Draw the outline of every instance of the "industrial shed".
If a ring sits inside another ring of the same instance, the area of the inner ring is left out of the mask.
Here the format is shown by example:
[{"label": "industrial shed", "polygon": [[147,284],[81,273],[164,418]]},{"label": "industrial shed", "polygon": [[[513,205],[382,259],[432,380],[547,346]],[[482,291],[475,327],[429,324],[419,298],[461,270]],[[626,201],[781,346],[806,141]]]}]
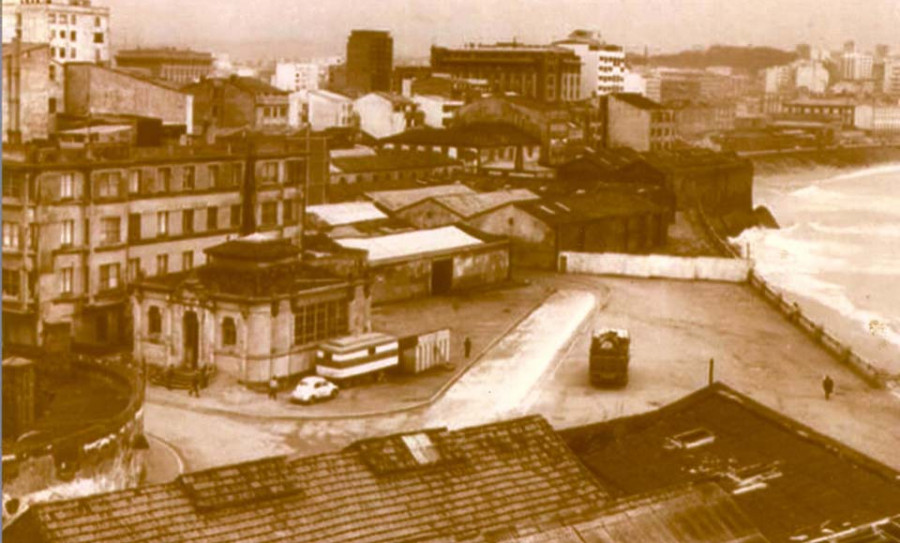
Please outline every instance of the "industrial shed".
[{"label": "industrial shed", "polygon": [[406,232],[384,236],[363,238],[348,238],[335,240],[342,248],[366,251],[369,270],[372,280],[372,295],[374,303],[388,302],[429,295],[442,295],[461,290],[480,287],[506,281],[509,276],[510,249],[508,241],[501,238],[484,234],[463,226],[448,226],[439,228]]}]

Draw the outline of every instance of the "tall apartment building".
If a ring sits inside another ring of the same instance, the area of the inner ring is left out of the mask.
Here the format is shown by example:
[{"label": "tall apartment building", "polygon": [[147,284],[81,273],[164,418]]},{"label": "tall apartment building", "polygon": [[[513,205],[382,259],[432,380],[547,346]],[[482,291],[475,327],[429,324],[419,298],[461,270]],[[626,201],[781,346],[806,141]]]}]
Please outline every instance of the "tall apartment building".
[{"label": "tall apartment building", "polygon": [[571,50],[581,59],[581,77],[579,98],[584,99],[624,91],[626,70],[624,49],[620,46],[605,43],[600,37],[600,33],[595,31],[577,30],[571,33],[566,40],[555,41],[554,45]]},{"label": "tall apartment building", "polygon": [[390,92],[393,69],[393,39],[389,32],[370,30],[353,30],[347,41],[346,70],[346,86],[354,91],[363,94],[375,91]]},{"label": "tall apartment building", "polygon": [[319,90],[324,68],[314,63],[277,62],[275,69],[275,73],[272,78],[271,84],[280,89],[289,92]]},{"label": "tall apartment building", "polygon": [[173,82],[179,84],[188,84],[212,75],[213,69],[213,58],[211,53],[171,48],[160,48],[146,49],[140,48],[129,50],[122,50],[116,53],[115,58],[117,67],[133,71],[150,77]]},{"label": "tall apartment building", "polygon": [[841,76],[843,80],[855,81],[871,79],[873,70],[874,60],[872,55],[864,53],[859,53],[855,52],[846,52],[842,55],[840,64],[841,72]]},{"label": "tall apartment building", "polygon": [[885,59],[885,65],[882,86],[882,91],[886,94],[893,96],[900,96],[900,56],[893,56]]},{"label": "tall apartment building", "polygon": [[294,239],[300,237],[305,186],[324,185],[328,178],[327,146],[323,140],[282,140],[276,145],[261,144],[253,151],[245,145],[169,148],[124,147],[90,155],[82,151],[41,150],[28,147],[3,149],[3,347],[77,343],[101,346],[127,341],[131,334],[126,289],[138,277],[185,271],[202,264],[203,250],[252,229]]},{"label": "tall apartment building", "polygon": [[431,47],[431,64],[435,73],[446,73],[455,77],[488,80],[491,91],[497,93],[513,93],[546,103],[570,102],[579,100],[581,89],[581,61],[573,51],[556,46],[531,46],[514,43],[499,43],[495,45],[475,45],[459,48]]},{"label": "tall apartment building", "polygon": [[98,62],[105,63],[110,61],[109,40],[109,19],[110,11],[108,7],[92,5],[91,0],[3,0],[2,9],[2,29],[3,41],[8,42],[18,36],[23,42],[42,43],[49,43],[51,58],[63,62]]}]

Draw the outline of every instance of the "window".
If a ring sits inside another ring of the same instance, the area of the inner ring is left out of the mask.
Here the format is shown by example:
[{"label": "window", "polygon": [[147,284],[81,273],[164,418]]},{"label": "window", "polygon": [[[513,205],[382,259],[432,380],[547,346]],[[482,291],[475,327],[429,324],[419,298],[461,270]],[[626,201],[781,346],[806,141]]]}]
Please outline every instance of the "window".
[{"label": "window", "polygon": [[182,210],[182,234],[190,234],[194,232],[194,210],[190,209]]},{"label": "window", "polygon": [[74,179],[72,173],[67,173],[60,176],[60,199],[73,198],[74,196]]},{"label": "window", "polygon": [[62,24],[67,24],[68,20],[67,19],[67,15],[65,14],[59,14],[59,23]]},{"label": "window", "polygon": [[158,190],[162,192],[169,192],[171,187],[171,183],[172,173],[171,168],[159,168],[159,176],[160,184]]},{"label": "window", "polygon": [[4,296],[19,296],[20,292],[20,274],[18,270],[15,270],[4,268],[2,272],[2,291]]},{"label": "window", "polygon": [[76,59],[76,50],[77,49],[73,48],[71,49],[70,50],[70,58],[72,59]]},{"label": "window", "polygon": [[20,198],[22,195],[24,184],[24,176],[21,174],[13,174],[4,172],[2,182],[2,196]]},{"label": "window", "polygon": [[243,163],[234,163],[232,166],[231,186],[236,187],[240,186],[243,175]]},{"label": "window", "polygon": [[120,265],[117,263],[113,263],[100,266],[100,290],[112,290],[119,287],[119,283]]},{"label": "window", "polygon": [[183,169],[183,190],[193,190],[195,187],[195,168],[192,166],[188,166]]},{"label": "window", "polygon": [[286,173],[287,177],[286,182],[288,184],[301,184],[305,182],[306,178],[306,162],[299,160],[294,160],[286,162]]},{"label": "window", "polygon": [[70,31],[70,40],[73,41],[77,41],[77,36],[76,31],[72,30],[74,31]]},{"label": "window", "polygon": [[49,15],[48,13],[48,22],[52,24],[55,24],[56,22],[56,16],[54,13],[50,13]]},{"label": "window", "polygon": [[101,32],[95,32],[93,36],[93,43],[97,44],[101,44],[104,43],[104,34]]},{"label": "window", "polygon": [[18,223],[3,221],[2,225],[3,237],[3,249],[11,249],[18,250],[20,247],[20,229]]},{"label": "window", "polygon": [[260,169],[260,181],[263,183],[278,183],[278,174],[279,166],[277,162],[266,162],[261,164]]},{"label": "window", "polygon": [[141,238],[141,215],[138,213],[129,214],[128,221],[128,242],[138,242]]},{"label": "window", "polygon": [[48,113],[52,114],[56,113],[57,107],[57,99],[55,98],[49,98],[48,101]]},{"label": "window", "polygon": [[231,317],[224,317],[222,325],[222,342],[223,346],[231,346],[236,344],[236,329],[235,320]]},{"label": "window", "polygon": [[182,253],[182,270],[185,271],[189,270],[193,268],[193,258],[194,254],[193,251],[186,251]]},{"label": "window", "polygon": [[140,192],[141,183],[142,179],[142,170],[133,170],[129,172],[129,193],[134,194]]},{"label": "window", "polygon": [[169,211],[161,211],[157,213],[157,235],[159,237],[168,235],[169,215]]},{"label": "window", "polygon": [[230,224],[232,228],[236,228],[240,227],[241,223],[241,204],[233,204],[230,209]]},{"label": "window", "polygon": [[157,255],[157,275],[162,275],[168,273],[168,255],[164,254],[160,254],[162,255]]},{"label": "window", "polygon": [[323,340],[346,333],[349,327],[347,305],[345,299],[302,306],[296,311],[294,317],[294,343],[300,345]]},{"label": "window", "polygon": [[277,224],[277,202],[263,202],[261,205],[261,220],[260,222],[261,226],[272,226]]},{"label": "window", "polygon": [[60,270],[60,292],[65,295],[70,294],[73,292],[74,267],[65,267]]},{"label": "window", "polygon": [[119,196],[119,186],[121,179],[121,174],[118,172],[106,172],[98,175],[98,196],[101,198],[113,198]]},{"label": "window", "polygon": [[101,224],[101,237],[100,241],[101,245],[110,245],[119,243],[121,239],[120,234],[120,217],[107,217],[102,219]]},{"label": "window", "polygon": [[140,277],[141,273],[140,260],[139,258],[132,258],[128,260],[127,275],[128,281],[132,282],[137,281]]},{"label": "window", "polygon": [[213,206],[207,207],[207,231],[214,231],[218,229],[218,208]]},{"label": "window", "polygon": [[162,320],[161,311],[158,306],[151,306],[148,310],[148,333],[152,335],[161,334],[162,330]]},{"label": "window", "polygon": [[71,14],[70,16],[71,24],[76,24],[77,18],[78,17],[74,14]]},{"label": "window", "polygon": [[62,222],[61,236],[60,240],[61,246],[70,246],[74,244],[74,220],[66,220]]},{"label": "window", "polygon": [[284,224],[293,224],[295,221],[294,216],[295,200],[285,200],[283,206],[283,220]]},{"label": "window", "polygon": [[102,22],[100,17],[95,17],[94,26],[96,27],[100,27],[102,26]]},{"label": "window", "polygon": [[674,448],[687,449],[692,449],[715,442],[715,435],[707,429],[702,428],[698,428],[674,436],[669,439],[670,446]]},{"label": "window", "polygon": [[207,167],[209,180],[208,182],[210,187],[219,188],[221,183],[220,174],[220,169],[219,165],[210,165]]}]

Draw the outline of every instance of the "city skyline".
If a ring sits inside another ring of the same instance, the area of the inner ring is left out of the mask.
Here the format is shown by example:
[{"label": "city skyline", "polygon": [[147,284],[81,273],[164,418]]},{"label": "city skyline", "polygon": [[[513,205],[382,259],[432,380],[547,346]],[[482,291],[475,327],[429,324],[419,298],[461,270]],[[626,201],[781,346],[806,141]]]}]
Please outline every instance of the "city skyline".
[{"label": "city skyline", "polygon": [[[602,2],[580,1],[562,3],[539,0],[529,2],[527,10],[506,0],[481,5],[473,0],[436,3],[423,0],[389,0],[363,3],[338,0],[324,4],[305,0],[287,3],[277,0],[259,0],[251,13],[240,2],[198,0],[187,5],[171,0],[140,2],[136,0],[104,0],[115,12],[116,30],[113,39],[116,47],[167,45],[200,47],[226,51],[237,57],[257,57],[255,50],[272,50],[273,55],[302,56],[342,54],[348,33],[355,28],[387,29],[394,35],[396,56],[426,56],[431,45],[459,45],[471,42],[487,43],[513,39],[529,43],[545,43],[563,37],[576,28],[597,29],[609,42],[634,47],[648,46],[659,51],[672,52],[716,44],[769,46],[791,50],[798,42],[836,49],[846,40],[855,40],[863,50],[880,43],[897,45],[893,28],[900,19],[900,4],[887,0],[869,0],[861,11],[859,3],[837,0],[823,4],[812,0],[775,1],[765,0],[751,4],[727,2],[698,2],[659,0],[638,3],[621,0]],[[223,27],[233,31],[227,38],[218,34]],[[158,25],[146,25],[147,20],[167,21]],[[215,5],[216,17],[210,17],[211,7]]]}]

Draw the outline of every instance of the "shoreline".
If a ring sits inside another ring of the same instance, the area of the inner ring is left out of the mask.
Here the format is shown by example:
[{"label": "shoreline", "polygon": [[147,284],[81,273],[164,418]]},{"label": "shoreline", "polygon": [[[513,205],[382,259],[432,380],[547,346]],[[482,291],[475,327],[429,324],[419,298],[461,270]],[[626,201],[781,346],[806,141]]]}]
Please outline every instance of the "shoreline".
[{"label": "shoreline", "polygon": [[[868,361],[891,380],[900,379],[900,346],[880,336],[874,331],[867,328],[867,323],[848,315],[811,295],[792,290],[767,277],[760,275],[773,288],[781,292],[789,302],[796,302],[804,314],[850,348],[862,358]],[[826,181],[831,178],[849,174],[863,174],[890,165],[900,168],[900,148],[890,148],[896,152],[896,156],[891,153],[880,154],[877,158],[884,159],[869,163],[846,164],[839,166],[834,163],[810,162],[801,167],[783,169],[779,171],[771,170],[764,174],[755,176],[755,180],[764,179],[770,181],[782,178],[786,188],[807,186],[816,181]],[[770,202],[759,201],[755,205],[765,205],[778,221],[786,214],[777,215]],[[769,167],[774,166],[778,161],[769,161]],[[758,268],[756,259],[752,259],[754,268]],[[730,244],[735,245],[735,238],[729,238]],[[788,163],[781,162],[782,167]],[[877,325],[869,322],[869,326]]]}]

